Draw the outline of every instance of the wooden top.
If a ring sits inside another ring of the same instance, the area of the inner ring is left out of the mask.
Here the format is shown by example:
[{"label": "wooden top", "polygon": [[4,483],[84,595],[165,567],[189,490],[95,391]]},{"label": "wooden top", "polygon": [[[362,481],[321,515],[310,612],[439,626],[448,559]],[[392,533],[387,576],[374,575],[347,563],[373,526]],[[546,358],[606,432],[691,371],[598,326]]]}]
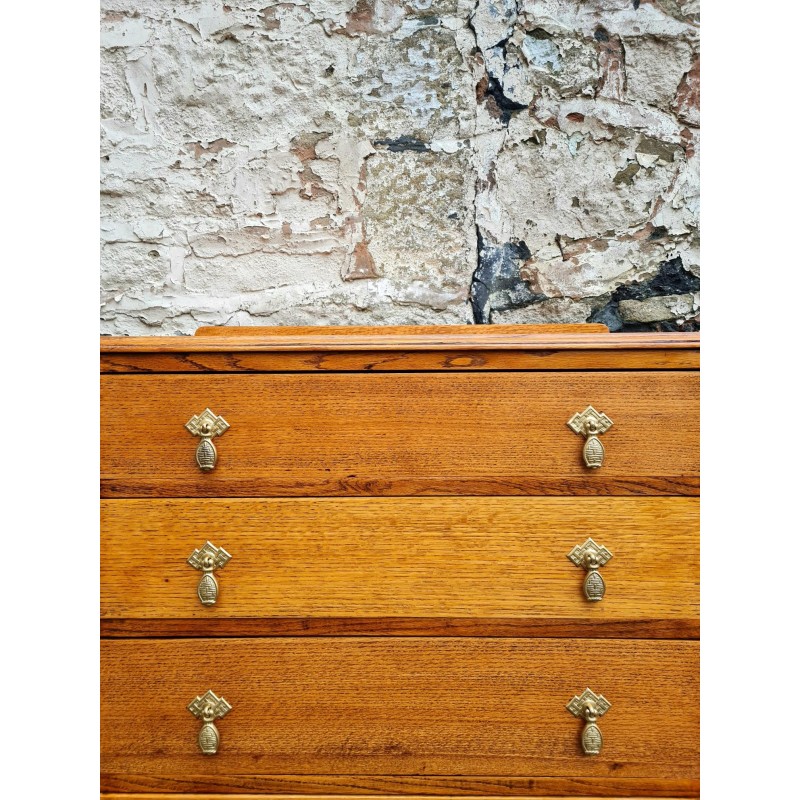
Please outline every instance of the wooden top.
[{"label": "wooden top", "polygon": [[422,350],[553,349],[699,349],[699,333],[626,333],[612,334],[602,325],[587,324],[580,326],[537,326],[529,325],[364,327],[268,327],[248,328],[207,327],[198,329],[195,337],[101,337],[101,352],[194,352],[314,350]]},{"label": "wooden top", "polygon": [[306,371],[374,371],[533,369],[699,369],[699,333],[609,333],[605,326],[587,324],[556,326],[511,325],[469,326],[339,327],[201,327],[193,337],[102,337],[100,342],[102,372],[148,372],[171,371],[191,372]]}]

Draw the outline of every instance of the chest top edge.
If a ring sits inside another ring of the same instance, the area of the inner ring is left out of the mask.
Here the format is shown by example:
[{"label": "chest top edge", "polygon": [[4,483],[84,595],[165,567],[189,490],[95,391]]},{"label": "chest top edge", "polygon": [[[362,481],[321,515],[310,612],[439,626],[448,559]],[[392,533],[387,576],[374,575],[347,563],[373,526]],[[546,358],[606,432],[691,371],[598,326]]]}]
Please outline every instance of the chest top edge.
[{"label": "chest top edge", "polygon": [[196,336],[162,337],[100,337],[101,373],[189,372],[354,371],[559,370],[699,370],[699,333],[610,333],[600,325],[566,326],[526,325],[459,326],[254,328],[199,328]]}]

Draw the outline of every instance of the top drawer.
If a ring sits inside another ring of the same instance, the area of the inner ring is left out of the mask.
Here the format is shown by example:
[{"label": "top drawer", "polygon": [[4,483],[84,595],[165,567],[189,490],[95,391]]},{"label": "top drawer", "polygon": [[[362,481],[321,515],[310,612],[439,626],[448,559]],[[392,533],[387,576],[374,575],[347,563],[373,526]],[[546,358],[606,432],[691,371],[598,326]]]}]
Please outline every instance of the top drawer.
[{"label": "top drawer", "polygon": [[[632,371],[624,372],[589,372],[209,374],[104,375],[101,379],[101,490],[104,497],[165,496],[441,495],[630,494],[695,495],[699,487],[699,374],[694,371]],[[572,416],[590,405],[609,416],[614,425],[600,437],[606,452],[602,468],[587,469],[582,454],[585,440],[566,425]],[[213,441],[219,454],[213,471],[201,472],[194,457],[198,440],[187,431],[184,423],[207,408],[224,417],[231,428]]]}]

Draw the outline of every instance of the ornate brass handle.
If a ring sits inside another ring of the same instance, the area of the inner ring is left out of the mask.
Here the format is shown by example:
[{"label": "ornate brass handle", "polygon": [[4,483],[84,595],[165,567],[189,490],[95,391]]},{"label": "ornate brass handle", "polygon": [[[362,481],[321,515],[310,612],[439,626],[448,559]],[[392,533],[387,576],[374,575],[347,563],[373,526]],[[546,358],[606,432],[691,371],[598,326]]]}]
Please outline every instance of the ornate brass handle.
[{"label": "ornate brass handle", "polygon": [[612,705],[601,695],[596,695],[588,686],[580,696],[576,695],[566,706],[567,710],[575,716],[584,720],[586,724],[583,729],[581,739],[584,755],[599,755],[603,742],[603,738],[600,730],[596,723],[598,718],[604,715]]},{"label": "ornate brass handle", "polygon": [[605,583],[598,570],[612,558],[613,554],[606,548],[589,538],[581,545],[577,545],[567,554],[567,558],[577,566],[586,569],[587,573],[583,586],[585,596],[588,601],[602,601],[606,588]]},{"label": "ornate brass handle", "polygon": [[584,411],[574,414],[567,424],[576,434],[586,436],[586,442],[583,449],[583,457],[586,466],[590,468],[600,468],[603,464],[605,450],[598,437],[609,429],[613,424],[612,420],[603,413],[596,411],[590,404]]},{"label": "ornate brass handle", "polygon": [[200,415],[194,416],[184,425],[192,434],[201,438],[196,450],[195,456],[198,465],[202,471],[210,471],[215,468],[217,457],[217,451],[211,440],[215,437],[223,434],[230,426],[222,417],[215,414],[207,407]]},{"label": "ornate brass handle", "polygon": [[208,690],[204,695],[199,695],[189,704],[188,709],[192,714],[203,722],[198,738],[198,744],[202,753],[206,755],[216,754],[220,741],[219,732],[213,721],[221,718],[232,710],[232,706],[222,697],[218,697],[212,690]]},{"label": "ornate brass handle", "polygon": [[203,605],[211,605],[216,603],[219,591],[218,582],[214,574],[214,570],[223,568],[232,556],[222,548],[216,547],[208,540],[202,548],[194,550],[187,560],[187,563],[196,569],[204,571],[197,588],[198,597]]}]

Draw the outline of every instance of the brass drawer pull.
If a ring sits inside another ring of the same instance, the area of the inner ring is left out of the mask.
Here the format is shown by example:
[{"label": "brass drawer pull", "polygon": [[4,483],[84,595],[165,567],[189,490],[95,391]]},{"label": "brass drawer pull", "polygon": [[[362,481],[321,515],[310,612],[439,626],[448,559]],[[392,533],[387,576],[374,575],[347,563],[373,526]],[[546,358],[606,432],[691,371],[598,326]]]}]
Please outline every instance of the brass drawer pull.
[{"label": "brass drawer pull", "polygon": [[211,440],[215,437],[221,435],[230,427],[223,417],[216,415],[208,407],[199,415],[194,416],[184,425],[192,434],[201,438],[196,450],[196,462],[202,471],[210,471],[215,468],[217,457],[217,451]]},{"label": "brass drawer pull", "polygon": [[216,547],[208,540],[202,548],[194,550],[187,560],[187,563],[196,569],[204,571],[196,590],[202,605],[211,605],[216,603],[219,591],[218,582],[214,574],[214,570],[223,568],[232,556],[225,549]]},{"label": "brass drawer pull", "polygon": [[198,738],[198,744],[202,753],[206,755],[216,754],[220,741],[219,732],[213,721],[221,718],[232,710],[232,706],[222,697],[218,697],[212,690],[208,690],[203,696],[198,695],[187,708],[192,714],[203,722]]},{"label": "brass drawer pull", "polygon": [[613,554],[606,548],[589,538],[581,545],[576,545],[566,557],[577,566],[586,569],[587,573],[583,586],[585,596],[588,601],[602,601],[606,588],[605,583],[598,570],[612,558]]},{"label": "brass drawer pull", "polygon": [[600,468],[603,464],[605,450],[598,437],[609,429],[613,424],[612,420],[603,413],[596,411],[590,404],[584,411],[574,414],[567,424],[576,434],[587,436],[583,451],[583,457],[586,466],[590,468]]},{"label": "brass drawer pull", "polygon": [[603,742],[603,738],[600,730],[596,723],[597,719],[605,714],[612,705],[601,695],[596,695],[588,686],[580,696],[575,695],[566,707],[573,715],[584,720],[586,724],[583,729],[581,739],[584,755],[599,755]]}]

